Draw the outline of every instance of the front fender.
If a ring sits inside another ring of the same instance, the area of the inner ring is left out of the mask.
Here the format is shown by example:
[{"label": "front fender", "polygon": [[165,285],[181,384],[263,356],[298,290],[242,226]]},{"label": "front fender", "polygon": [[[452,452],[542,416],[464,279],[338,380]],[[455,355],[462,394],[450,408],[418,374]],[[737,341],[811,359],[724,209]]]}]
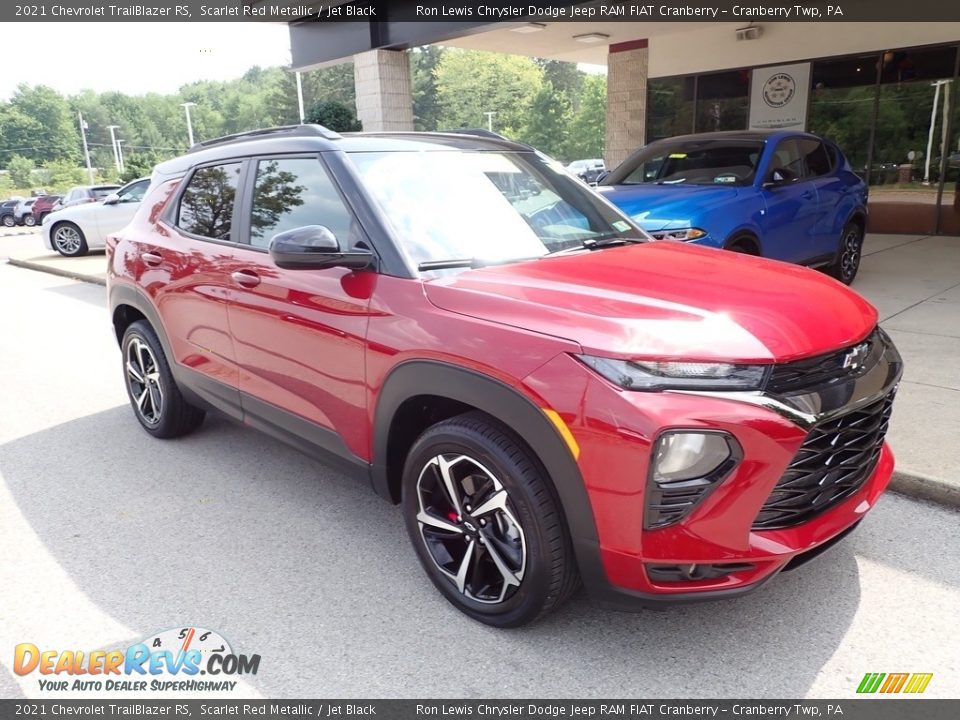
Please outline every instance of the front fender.
[{"label": "front fender", "polygon": [[388,443],[392,421],[397,411],[406,400],[419,395],[440,396],[472,406],[486,413],[509,428],[527,444],[545,468],[570,532],[578,562],[581,568],[592,567],[598,563],[599,548],[597,531],[583,479],[578,466],[565,441],[541,408],[519,390],[483,374],[438,361],[414,360],[401,363],[389,373],[378,396],[374,418],[372,479],[374,490],[383,497],[397,503],[400,498],[388,475]]}]

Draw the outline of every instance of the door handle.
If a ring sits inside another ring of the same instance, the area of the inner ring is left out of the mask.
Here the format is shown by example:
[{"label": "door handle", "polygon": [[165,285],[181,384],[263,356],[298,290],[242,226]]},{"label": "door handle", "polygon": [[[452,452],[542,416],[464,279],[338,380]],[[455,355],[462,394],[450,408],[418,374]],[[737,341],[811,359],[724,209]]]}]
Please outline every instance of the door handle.
[{"label": "door handle", "polygon": [[155,267],[161,264],[163,260],[162,256],[156,253],[150,252],[141,252],[140,257],[147,266]]},{"label": "door handle", "polygon": [[253,288],[260,284],[261,281],[259,276],[254,272],[247,270],[238,270],[231,274],[232,279],[239,285],[248,288]]}]

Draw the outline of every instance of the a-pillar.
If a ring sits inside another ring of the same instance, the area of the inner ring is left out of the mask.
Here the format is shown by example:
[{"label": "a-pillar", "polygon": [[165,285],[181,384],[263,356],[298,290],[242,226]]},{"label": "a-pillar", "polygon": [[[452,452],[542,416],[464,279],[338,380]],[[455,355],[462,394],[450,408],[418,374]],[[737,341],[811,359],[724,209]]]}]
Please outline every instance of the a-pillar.
[{"label": "a-pillar", "polygon": [[354,55],[354,69],[357,113],[365,131],[406,131],[414,129],[410,70],[409,59],[405,51],[399,51],[378,49]]},{"label": "a-pillar", "polygon": [[609,45],[608,64],[605,162],[608,169],[612,169],[636,149],[645,144],[648,66],[648,40],[642,39]]}]

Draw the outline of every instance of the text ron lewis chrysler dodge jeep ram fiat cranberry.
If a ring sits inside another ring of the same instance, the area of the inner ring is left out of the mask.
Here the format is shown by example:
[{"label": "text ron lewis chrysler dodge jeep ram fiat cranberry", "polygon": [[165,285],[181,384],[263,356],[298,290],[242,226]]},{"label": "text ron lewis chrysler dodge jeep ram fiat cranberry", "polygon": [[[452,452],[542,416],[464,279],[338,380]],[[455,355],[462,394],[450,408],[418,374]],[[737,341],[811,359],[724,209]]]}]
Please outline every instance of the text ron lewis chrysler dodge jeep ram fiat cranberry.
[{"label": "text ron lewis chrysler dodge jeep ram fiat cranberry", "polygon": [[110,305],[129,396],[138,421],[154,437],[174,437],[196,430],[208,409],[217,411],[327,459],[369,482],[378,494],[400,505],[414,548],[429,578],[449,601],[471,617],[502,628],[527,623],[562,603],[582,581],[600,600],[622,607],[739,596],[819,552],[848,533],[876,502],[890,479],[894,459],[883,438],[903,364],[871,305],[839,283],[809,269],[670,242],[652,242],[627,218],[556,164],[522,145],[465,134],[335,134],[316,125],[246,133],[203,144],[158,167],[132,224],[108,238]]}]

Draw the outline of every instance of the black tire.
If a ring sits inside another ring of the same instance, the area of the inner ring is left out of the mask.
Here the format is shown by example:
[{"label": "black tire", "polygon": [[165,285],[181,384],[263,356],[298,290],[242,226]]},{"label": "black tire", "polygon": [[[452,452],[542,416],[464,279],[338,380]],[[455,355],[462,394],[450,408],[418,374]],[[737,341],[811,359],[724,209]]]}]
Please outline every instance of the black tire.
[{"label": "black tire", "polygon": [[856,277],[862,256],[863,230],[858,223],[850,222],[845,226],[841,236],[836,258],[834,262],[825,269],[827,273],[846,285],[850,285]]},{"label": "black tire", "polygon": [[36,220],[33,215],[28,213],[23,216],[23,224],[28,227],[32,227],[36,225]]},{"label": "black tire", "polygon": [[[482,413],[472,412],[438,423],[424,432],[409,450],[403,473],[403,511],[407,529],[419,559],[429,578],[449,602],[471,618],[495,627],[508,628],[525,625],[560,606],[580,585],[572,547],[559,507],[541,464],[514,434]],[[459,513],[445,488],[439,460],[450,461],[450,478],[458,494]],[[455,533],[418,520],[425,516],[459,530]],[[464,568],[463,558],[470,554],[461,584],[450,570]],[[449,560],[446,571],[440,568],[441,560]]]},{"label": "black tire", "polygon": [[51,228],[51,241],[54,248],[62,255],[69,257],[77,257],[85,255],[89,250],[82,230],[75,223],[63,221]]},{"label": "black tire", "polygon": [[148,433],[158,438],[172,438],[189,434],[201,425],[205,415],[204,411],[186,402],[173,377],[159,341],[152,327],[146,321],[141,320],[131,324],[124,333],[121,344],[124,379],[131,405],[140,424]]},{"label": "black tire", "polygon": [[747,236],[740,236],[727,242],[724,248],[732,252],[754,256],[760,256],[756,244],[753,239]]},{"label": "black tire", "polygon": [[12,214],[3,215],[0,219],[0,223],[6,227],[14,227],[16,223],[15,224],[15,219]]},{"label": "black tire", "polygon": [[37,226],[42,225],[44,218],[50,213],[44,212],[42,212],[36,219],[36,224],[39,225]]}]

